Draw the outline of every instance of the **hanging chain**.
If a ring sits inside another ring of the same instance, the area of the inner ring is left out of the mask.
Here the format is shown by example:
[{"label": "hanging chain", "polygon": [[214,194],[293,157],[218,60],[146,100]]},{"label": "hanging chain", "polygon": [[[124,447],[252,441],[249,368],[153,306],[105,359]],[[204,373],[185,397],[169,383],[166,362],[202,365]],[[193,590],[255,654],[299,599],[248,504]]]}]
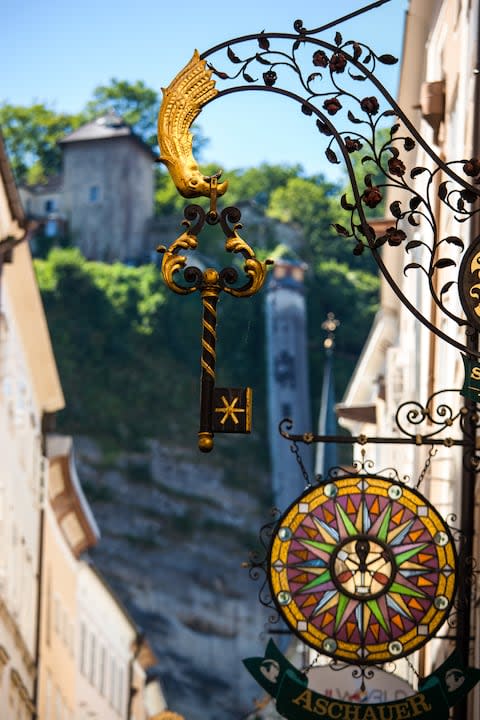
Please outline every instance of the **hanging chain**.
[{"label": "hanging chain", "polygon": [[290,451],[295,455],[296,459],[302,473],[303,477],[305,481],[305,487],[308,488],[312,487],[308,474],[301,457],[298,446],[296,441],[293,441],[290,447]]},{"label": "hanging chain", "polygon": [[318,652],[312,660],[301,669],[302,673],[308,676],[309,671],[313,668],[317,666],[317,662],[322,658],[322,654]]},{"label": "hanging chain", "polygon": [[403,657],[406,661],[409,667],[413,672],[417,679],[419,683],[422,681],[422,678],[413,664],[410,660],[408,656]]},{"label": "hanging chain", "polygon": [[417,490],[423,481],[426,474],[430,467],[432,458],[437,454],[438,450],[433,446],[431,446],[423,468],[420,474],[417,482],[415,486]]}]

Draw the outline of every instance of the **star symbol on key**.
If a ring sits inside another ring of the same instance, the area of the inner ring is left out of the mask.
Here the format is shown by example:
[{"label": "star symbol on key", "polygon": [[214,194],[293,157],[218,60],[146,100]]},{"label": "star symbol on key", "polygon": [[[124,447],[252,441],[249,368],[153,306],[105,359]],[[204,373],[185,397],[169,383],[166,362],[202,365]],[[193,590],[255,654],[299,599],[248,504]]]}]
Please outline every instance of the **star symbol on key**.
[{"label": "star symbol on key", "polygon": [[245,413],[245,408],[237,408],[236,406],[239,400],[238,397],[233,398],[233,400],[229,403],[226,397],[222,394],[221,399],[223,403],[223,407],[214,408],[216,413],[223,413],[223,416],[220,421],[223,426],[230,417],[235,425],[239,423],[237,416],[238,413]]}]

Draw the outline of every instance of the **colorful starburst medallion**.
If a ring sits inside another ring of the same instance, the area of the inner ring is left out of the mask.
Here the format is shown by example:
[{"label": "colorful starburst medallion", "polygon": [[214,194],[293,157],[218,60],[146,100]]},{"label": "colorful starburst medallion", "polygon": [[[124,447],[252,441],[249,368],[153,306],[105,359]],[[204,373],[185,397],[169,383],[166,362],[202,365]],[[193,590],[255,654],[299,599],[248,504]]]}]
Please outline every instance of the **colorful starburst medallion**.
[{"label": "colorful starburst medallion", "polygon": [[268,572],[272,596],[281,615],[296,635],[309,646],[335,658],[358,664],[375,664],[390,661],[411,653],[426,643],[438,630],[448,616],[456,590],[456,551],[450,530],[433,506],[417,491],[385,478],[370,476],[335,478],[307,491],[295,501],[279,520],[271,542],[268,561]]}]

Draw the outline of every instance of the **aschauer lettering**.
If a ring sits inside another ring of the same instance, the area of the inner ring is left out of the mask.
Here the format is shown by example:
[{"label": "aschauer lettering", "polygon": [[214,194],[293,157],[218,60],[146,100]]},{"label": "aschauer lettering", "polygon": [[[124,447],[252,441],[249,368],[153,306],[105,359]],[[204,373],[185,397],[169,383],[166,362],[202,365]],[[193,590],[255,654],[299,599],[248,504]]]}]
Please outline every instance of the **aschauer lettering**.
[{"label": "aschauer lettering", "polygon": [[316,694],[306,688],[296,697],[291,699],[291,702],[306,711],[312,713],[312,719],[316,716],[331,720],[409,720],[413,718],[418,718],[432,710],[432,706],[427,700],[424,694],[420,693],[404,699],[400,702],[394,702],[383,704],[364,705],[340,702]]}]

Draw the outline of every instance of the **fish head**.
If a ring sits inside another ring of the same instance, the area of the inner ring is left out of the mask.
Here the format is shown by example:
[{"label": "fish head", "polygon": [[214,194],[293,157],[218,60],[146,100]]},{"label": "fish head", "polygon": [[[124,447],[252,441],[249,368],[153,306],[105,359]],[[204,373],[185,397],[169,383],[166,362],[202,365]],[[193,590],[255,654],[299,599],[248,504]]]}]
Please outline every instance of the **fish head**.
[{"label": "fish head", "polygon": [[[191,162],[190,166],[184,167],[180,170],[179,165],[176,163],[164,158],[160,158],[160,161],[164,163],[167,167],[174,183],[179,193],[184,197],[189,199],[199,197],[210,197],[212,193],[210,179],[199,171],[196,163]],[[228,180],[217,184],[216,191],[217,196],[223,195],[226,191],[228,187]]]}]

